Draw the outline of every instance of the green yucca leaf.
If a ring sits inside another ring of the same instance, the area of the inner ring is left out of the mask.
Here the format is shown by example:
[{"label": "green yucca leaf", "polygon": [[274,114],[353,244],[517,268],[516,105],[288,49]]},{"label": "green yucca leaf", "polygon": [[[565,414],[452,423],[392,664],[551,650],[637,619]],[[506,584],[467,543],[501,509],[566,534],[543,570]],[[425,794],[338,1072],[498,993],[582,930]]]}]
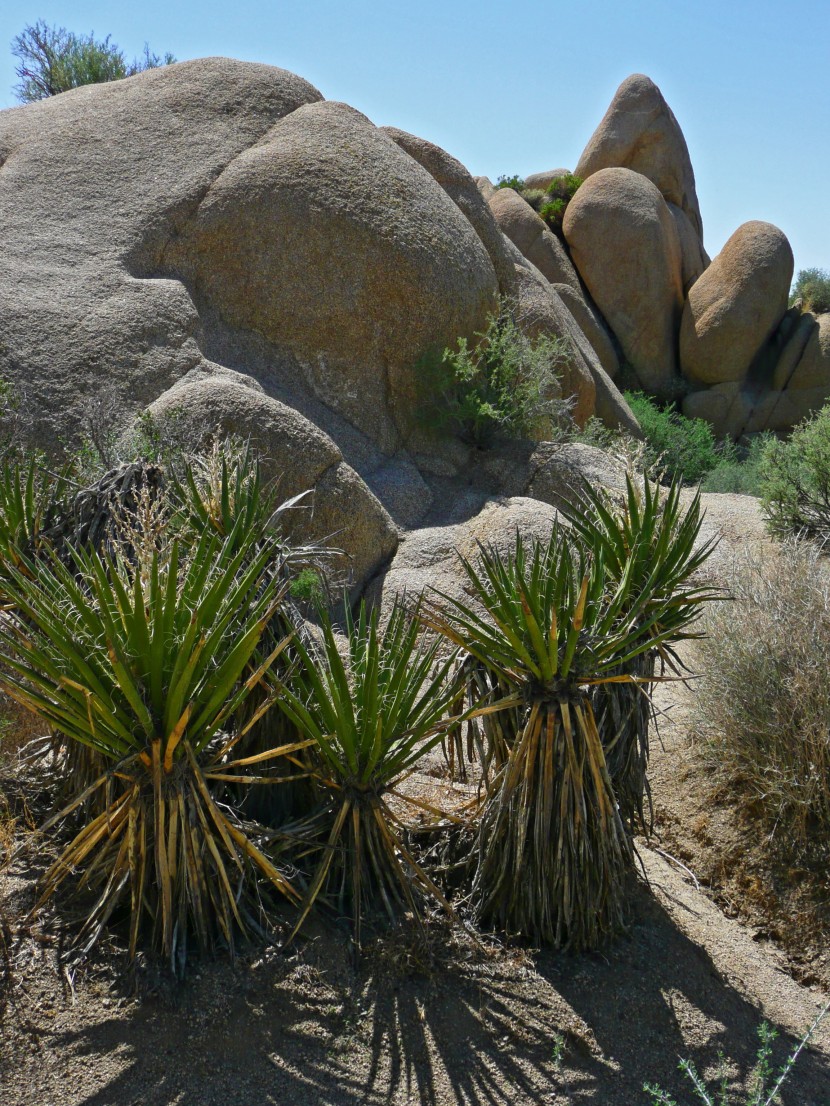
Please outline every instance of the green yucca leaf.
[{"label": "green yucca leaf", "polygon": [[[347,612],[342,655],[331,621],[321,611],[322,639],[318,647],[294,643],[299,667],[295,681],[280,690],[279,705],[303,736],[315,742],[322,765],[317,778],[325,798],[326,842],[318,870],[311,884],[298,926],[324,889],[339,886],[351,902],[358,945],[362,906],[376,898],[392,913],[397,903],[418,912],[414,890],[444,902],[440,892],[404,848],[397,822],[383,799],[424,754],[441,740],[448,711],[457,694],[448,678],[454,664],[454,656],[438,659],[439,640],[426,638],[418,619],[397,605],[382,630],[376,613],[362,604],[356,617]],[[311,819],[318,830],[322,824],[318,813]],[[310,824],[301,830],[307,837],[312,831]]]}]

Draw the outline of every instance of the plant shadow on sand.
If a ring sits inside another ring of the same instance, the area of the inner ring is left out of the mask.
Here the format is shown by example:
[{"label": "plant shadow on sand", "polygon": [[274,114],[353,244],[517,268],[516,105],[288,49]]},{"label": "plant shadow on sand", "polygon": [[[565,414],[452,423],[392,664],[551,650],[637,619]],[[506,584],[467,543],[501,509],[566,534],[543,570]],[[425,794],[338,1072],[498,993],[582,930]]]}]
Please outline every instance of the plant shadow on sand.
[{"label": "plant shadow on sand", "polygon": [[[240,957],[234,966],[223,960],[195,962],[186,983],[175,989],[145,972],[133,998],[121,957],[91,963],[76,976],[74,1002],[51,967],[22,974],[21,983],[40,1044],[5,1026],[7,1053],[0,1074],[0,1102],[9,1106],[49,1102],[59,1106],[124,1106],[141,1101],[149,1106],[235,1106],[378,1103],[483,1106],[520,1103],[601,1103],[605,1106],[645,1106],[644,1081],[658,1082],[682,1103],[691,1101],[677,1068],[678,1057],[689,1057],[711,1079],[721,1051],[734,1061],[727,1069],[735,1088],[744,1085],[755,1058],[761,1009],[726,981],[706,952],[686,937],[663,905],[641,884],[634,890],[631,930],[599,953],[579,956],[476,944],[437,924],[425,954],[403,929],[374,941],[354,968],[347,939],[328,933],[284,953],[272,951]],[[826,1106],[830,1101],[830,1057],[813,1048],[802,1054],[781,1096],[785,1106]],[[775,1047],[780,1063],[798,1039],[783,1031]]]}]

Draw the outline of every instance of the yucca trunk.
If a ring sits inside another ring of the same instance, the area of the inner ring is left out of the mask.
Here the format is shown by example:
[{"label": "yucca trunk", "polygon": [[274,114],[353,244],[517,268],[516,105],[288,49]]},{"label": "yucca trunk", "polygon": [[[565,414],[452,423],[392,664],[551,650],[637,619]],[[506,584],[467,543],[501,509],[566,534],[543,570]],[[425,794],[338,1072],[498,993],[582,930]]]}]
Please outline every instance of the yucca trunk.
[{"label": "yucca trunk", "polygon": [[598,731],[601,737],[610,779],[624,825],[629,833],[650,835],[653,825],[651,794],[647,773],[650,752],[648,731],[655,711],[650,698],[656,673],[657,653],[650,651],[639,655],[613,674],[633,677],[629,683],[603,683],[593,689],[591,700]]},{"label": "yucca trunk", "polygon": [[589,698],[574,687],[564,693],[536,697],[528,704],[525,720],[485,802],[481,815],[472,899],[478,919],[498,925],[508,933],[526,935],[536,941],[576,949],[593,948],[623,922],[623,881],[631,860],[631,847],[621,822]]}]

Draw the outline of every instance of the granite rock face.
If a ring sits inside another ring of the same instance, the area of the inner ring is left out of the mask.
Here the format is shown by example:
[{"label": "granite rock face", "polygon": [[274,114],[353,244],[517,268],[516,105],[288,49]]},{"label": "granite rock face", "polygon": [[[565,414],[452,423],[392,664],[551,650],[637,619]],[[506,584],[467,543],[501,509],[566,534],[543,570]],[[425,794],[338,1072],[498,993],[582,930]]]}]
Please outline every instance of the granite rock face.
[{"label": "granite rock face", "polygon": [[663,197],[655,185],[643,175],[626,168],[604,168],[591,175],[578,190],[566,209],[563,228],[573,261],[592,298],[615,335],[643,390],[663,399],[675,395],[678,378],[677,333],[683,308],[682,255],[676,224]]}]

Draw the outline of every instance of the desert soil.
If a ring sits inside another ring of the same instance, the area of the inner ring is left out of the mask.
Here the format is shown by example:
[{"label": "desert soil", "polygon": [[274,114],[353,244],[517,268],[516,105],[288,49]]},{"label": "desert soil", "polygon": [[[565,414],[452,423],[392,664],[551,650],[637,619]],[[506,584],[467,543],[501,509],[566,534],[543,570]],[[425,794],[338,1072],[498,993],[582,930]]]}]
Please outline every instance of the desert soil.
[{"label": "desert soil", "polygon": [[[756,831],[737,825],[728,797],[716,792],[693,735],[695,684],[662,686],[659,703],[666,712],[651,763],[658,835],[638,845],[644,871],[632,889],[630,930],[595,954],[577,956],[474,940],[437,922],[426,954],[401,930],[373,942],[355,966],[345,935],[326,930],[284,952],[275,947],[248,948],[232,963],[225,959],[193,961],[186,982],[176,986],[149,963],[129,969],[119,934],[72,971],[60,963],[65,929],[59,914],[21,925],[46,858],[35,854],[0,875],[5,934],[5,1012],[0,1023],[0,1106],[218,1106],[406,1104],[586,1104],[647,1106],[644,1080],[659,1084],[681,1104],[694,1101],[688,1084],[677,1071],[678,1058],[688,1057],[711,1079],[725,1054],[724,1070],[734,1091],[746,1086],[757,1048],[757,1027],[764,1018],[779,1030],[775,1059],[784,1059],[825,1000],[830,978],[826,952],[812,929],[801,939],[763,896],[746,892],[762,870],[763,841]],[[734,496],[706,496],[707,528],[723,536],[714,566],[723,573],[740,550],[766,542],[756,500]],[[830,1018],[800,1059],[781,1096],[785,1106],[830,1106]]]}]

